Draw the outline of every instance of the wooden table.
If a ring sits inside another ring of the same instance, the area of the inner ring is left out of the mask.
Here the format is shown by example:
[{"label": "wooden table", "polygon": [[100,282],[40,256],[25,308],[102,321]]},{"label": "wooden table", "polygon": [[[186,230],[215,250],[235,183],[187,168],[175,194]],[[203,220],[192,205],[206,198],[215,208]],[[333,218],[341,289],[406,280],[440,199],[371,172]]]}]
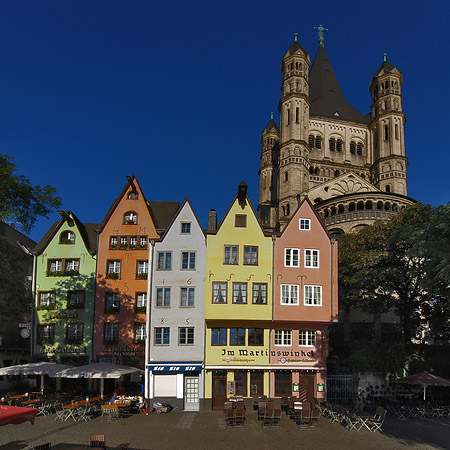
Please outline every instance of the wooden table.
[{"label": "wooden table", "polygon": [[26,401],[22,402],[23,405],[26,405],[40,403],[41,401],[41,399],[39,398],[35,399],[33,399]]}]

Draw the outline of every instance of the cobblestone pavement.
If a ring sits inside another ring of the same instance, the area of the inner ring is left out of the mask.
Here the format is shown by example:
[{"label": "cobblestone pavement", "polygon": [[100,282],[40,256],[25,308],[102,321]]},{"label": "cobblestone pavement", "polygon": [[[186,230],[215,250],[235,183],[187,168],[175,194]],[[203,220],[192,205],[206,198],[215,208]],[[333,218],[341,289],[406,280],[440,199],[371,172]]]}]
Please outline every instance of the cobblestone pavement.
[{"label": "cobblestone pavement", "polygon": [[354,450],[367,449],[382,450],[411,449],[418,450],[441,449],[450,449],[450,420],[440,420],[422,419],[403,421],[390,417],[386,419],[383,433],[371,433],[367,430],[351,431],[322,417],[317,428],[301,430],[286,416],[282,415],[281,428],[263,429],[257,419],[256,411],[247,411],[244,428],[231,429],[225,425],[223,415],[220,411],[196,412],[174,411],[167,414],[138,414],[119,419],[115,422],[108,422],[100,417],[87,422],[61,421],[55,420],[54,415],[37,418],[35,424],[8,425],[0,427],[0,450],[28,450],[39,444],[52,442],[52,450],[69,450],[77,444],[87,445],[91,434],[105,434],[108,450],[119,449],[124,445],[128,445],[130,449],[173,450],[184,449],[208,450],[217,449],[250,450],[273,449],[349,449]]}]

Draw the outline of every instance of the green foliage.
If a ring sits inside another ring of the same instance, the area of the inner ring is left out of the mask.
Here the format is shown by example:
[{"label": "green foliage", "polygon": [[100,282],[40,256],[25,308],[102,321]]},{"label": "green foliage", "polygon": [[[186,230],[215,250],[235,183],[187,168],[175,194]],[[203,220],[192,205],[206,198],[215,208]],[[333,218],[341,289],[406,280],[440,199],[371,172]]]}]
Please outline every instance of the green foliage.
[{"label": "green foliage", "polygon": [[0,221],[6,222],[10,221],[17,222],[19,227],[26,233],[30,232],[38,216],[47,217],[50,212],[60,207],[61,200],[56,194],[56,190],[52,187],[48,185],[44,186],[32,186],[28,178],[22,175],[16,174],[16,166],[13,162],[13,158],[0,153]]},{"label": "green foliage", "polygon": [[357,306],[368,312],[377,314],[391,310],[399,317],[402,330],[403,344],[409,344],[415,339],[419,339],[423,331],[431,332],[434,338],[448,336],[450,329],[450,288],[448,274],[450,239],[450,213],[448,205],[437,208],[417,204],[404,210],[388,222],[377,222],[355,234],[344,235],[339,247],[340,303],[344,310]]}]

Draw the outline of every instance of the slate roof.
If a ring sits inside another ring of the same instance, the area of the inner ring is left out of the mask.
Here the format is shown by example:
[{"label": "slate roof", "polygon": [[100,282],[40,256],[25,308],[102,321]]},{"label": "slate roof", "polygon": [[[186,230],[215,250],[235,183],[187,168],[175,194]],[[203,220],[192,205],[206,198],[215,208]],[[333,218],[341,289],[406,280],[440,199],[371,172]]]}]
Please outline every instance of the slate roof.
[{"label": "slate roof", "polygon": [[265,131],[269,131],[274,128],[275,128],[277,132],[279,132],[279,128],[274,119],[270,119],[270,120],[264,129],[263,132]]},{"label": "slate roof", "polygon": [[0,238],[4,239],[15,247],[25,252],[24,248],[31,251],[31,250],[37,243],[31,239],[12,226],[4,222],[0,222]]},{"label": "slate roof", "polygon": [[370,123],[370,114],[364,115],[359,112],[346,101],[323,46],[320,45],[311,68],[309,77],[310,85],[310,94],[309,96],[311,101],[310,116],[317,116],[343,120],[358,123],[362,123],[366,124]]},{"label": "slate roof", "polygon": [[378,69],[374,75],[373,78],[377,77],[383,69],[388,72],[393,72],[396,68],[396,67],[387,61],[384,61]]},{"label": "slate roof", "polygon": [[171,223],[174,217],[178,211],[180,207],[179,202],[155,201],[147,201],[147,204],[156,229],[158,233],[165,231]]}]

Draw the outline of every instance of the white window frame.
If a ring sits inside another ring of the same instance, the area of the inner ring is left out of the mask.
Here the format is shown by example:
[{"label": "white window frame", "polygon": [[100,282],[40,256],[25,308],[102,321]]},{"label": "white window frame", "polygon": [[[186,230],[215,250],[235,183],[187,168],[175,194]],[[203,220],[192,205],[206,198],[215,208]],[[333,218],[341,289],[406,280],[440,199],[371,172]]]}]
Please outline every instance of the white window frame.
[{"label": "white window frame", "polygon": [[171,287],[163,286],[159,286],[161,287],[156,287],[156,296],[155,307],[160,308],[169,308],[170,306],[171,294]]},{"label": "white window frame", "polygon": [[50,260],[49,267],[49,271],[52,272],[61,272],[62,270],[62,259],[52,259],[54,260]]},{"label": "white window frame", "polygon": [[[179,327],[178,330],[178,345],[181,346],[190,346],[194,345],[195,341],[195,327]],[[182,330],[184,331],[184,335],[182,339]]]},{"label": "white window frame", "polygon": [[304,288],[304,306],[322,306],[322,286],[318,285],[305,285]]},{"label": "white window frame", "polygon": [[320,264],[320,251],[316,249],[305,249],[304,254],[304,267],[307,268],[319,268]]},{"label": "white window frame", "polygon": [[65,262],[65,270],[68,271],[79,271],[79,260],[77,259],[66,259]]},{"label": "white window frame", "polygon": [[120,275],[121,271],[121,260],[108,260],[108,269],[107,273],[116,273]]},{"label": "white window frame", "polygon": [[191,233],[191,222],[181,222],[180,225],[180,234],[183,235],[190,235]]},{"label": "white window frame", "polygon": [[295,284],[281,284],[280,305],[290,305],[299,306],[299,285]]},{"label": "white window frame", "polygon": [[136,293],[136,307],[141,308],[146,307],[147,305],[147,293],[145,292],[140,292]]},{"label": "white window frame", "polygon": [[83,341],[84,337],[84,323],[80,323],[76,322],[78,323],[69,323],[66,325],[67,329],[66,335],[68,340],[77,341]]},{"label": "white window frame", "polygon": [[135,342],[137,342],[139,340],[145,340],[146,336],[145,331],[146,333],[146,324],[144,323],[139,322],[135,322]]},{"label": "white window frame", "polygon": [[54,291],[45,291],[43,292],[39,292],[39,305],[44,306],[54,305],[56,296]]},{"label": "white window frame", "polygon": [[148,260],[142,260],[137,262],[137,273],[140,274],[148,274]]},{"label": "white window frame", "polygon": [[180,307],[194,307],[195,305],[195,287],[181,287],[180,290]]},{"label": "white window frame", "polygon": [[[285,255],[284,259],[285,267],[300,267],[300,249],[298,248],[285,248]],[[295,253],[297,257],[297,264],[294,263],[294,257]]]},{"label": "white window frame", "polygon": [[[158,251],[157,254],[157,269],[155,270],[168,271],[172,270],[172,252],[170,251]],[[167,266],[167,258],[169,254],[170,256],[170,263],[168,268]],[[160,266],[161,254],[162,256],[162,266]]]},{"label": "white window frame", "polygon": [[[182,251],[181,254],[181,270],[195,270],[196,266],[196,252],[194,251]],[[186,254],[187,256],[187,266],[183,268],[184,262],[184,258]]]},{"label": "white window frame", "polygon": [[299,346],[315,347],[316,345],[316,331],[314,330],[299,330]]},{"label": "white window frame", "polygon": [[305,218],[299,218],[299,230],[304,231],[310,231],[311,229],[311,219]]},{"label": "white window frame", "polygon": [[292,346],[292,330],[281,329],[277,329],[275,330],[274,339],[274,345],[277,346]]}]

